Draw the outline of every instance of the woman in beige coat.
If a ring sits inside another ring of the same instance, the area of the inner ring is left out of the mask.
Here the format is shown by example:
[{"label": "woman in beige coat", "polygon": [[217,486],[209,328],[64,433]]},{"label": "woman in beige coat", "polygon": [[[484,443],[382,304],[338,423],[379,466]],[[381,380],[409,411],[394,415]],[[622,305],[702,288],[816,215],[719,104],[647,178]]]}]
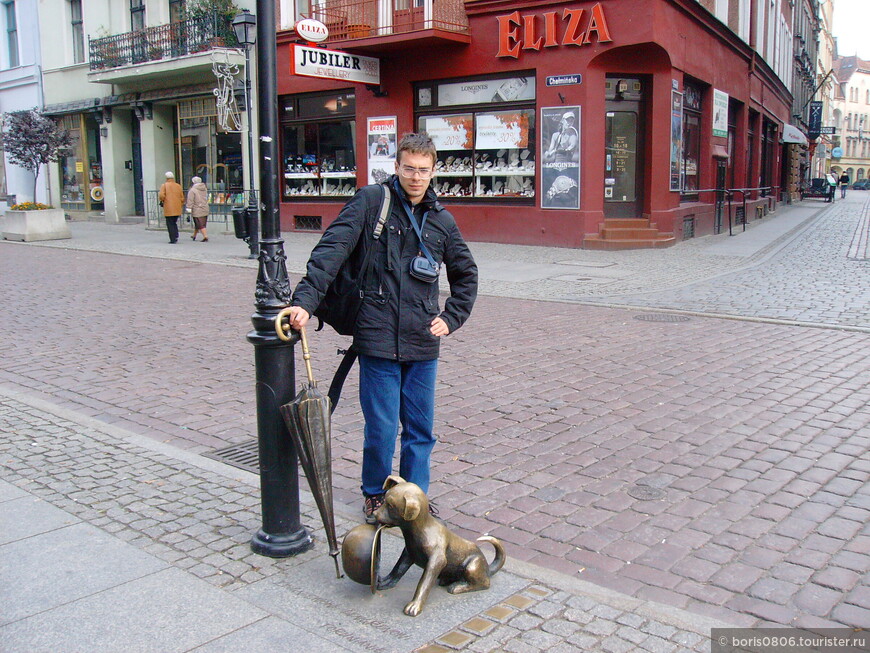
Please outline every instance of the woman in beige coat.
[{"label": "woman in beige coat", "polygon": [[195,231],[191,237],[195,241],[198,233],[201,232],[203,236],[203,242],[207,242],[208,238],[206,230],[207,220],[209,212],[208,195],[206,186],[202,181],[200,177],[194,177],[191,179],[192,185],[188,192],[186,206],[194,222]]}]

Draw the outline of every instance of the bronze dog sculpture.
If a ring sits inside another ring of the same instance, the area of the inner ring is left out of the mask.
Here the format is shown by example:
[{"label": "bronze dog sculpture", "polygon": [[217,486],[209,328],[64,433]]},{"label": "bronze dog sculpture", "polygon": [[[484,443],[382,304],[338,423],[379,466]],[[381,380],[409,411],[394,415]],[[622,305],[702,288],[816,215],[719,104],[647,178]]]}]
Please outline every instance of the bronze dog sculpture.
[{"label": "bronze dog sculpture", "polygon": [[377,582],[377,589],[388,589],[394,586],[413,564],[420,566],[424,572],[417,586],[413,600],[405,606],[404,613],[410,616],[419,615],[430,592],[436,581],[453,594],[482,590],[490,588],[490,578],[503,566],[506,559],[504,548],[499,540],[490,536],[482,536],[476,541],[492,543],[496,553],[494,560],[489,565],[478,545],[453,533],[440,521],[430,515],[427,495],[417,486],[397,476],[389,476],[383,486],[386,491],[383,504],[376,512],[377,521],[381,524],[400,527],[404,538],[405,547],[399,559],[388,575]]}]

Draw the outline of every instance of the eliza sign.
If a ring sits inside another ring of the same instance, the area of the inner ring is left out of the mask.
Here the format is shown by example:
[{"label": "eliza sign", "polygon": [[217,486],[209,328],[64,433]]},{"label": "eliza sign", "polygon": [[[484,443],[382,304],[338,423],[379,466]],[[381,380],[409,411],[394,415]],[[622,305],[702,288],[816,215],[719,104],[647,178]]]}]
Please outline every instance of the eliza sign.
[{"label": "eliza sign", "polygon": [[538,50],[542,48],[564,46],[583,46],[591,43],[594,33],[598,43],[612,42],[602,6],[599,1],[590,10],[565,8],[559,16],[558,10],[539,14],[522,14],[518,11],[497,17],[499,28],[499,49],[496,56],[518,58],[521,50]]},{"label": "eliza sign", "polygon": [[328,28],[321,22],[317,20],[308,18],[300,20],[296,22],[295,27],[296,32],[307,41],[317,43],[324,41],[329,35]]},{"label": "eliza sign", "polygon": [[295,74],[305,76],[340,80],[375,85],[380,85],[379,59],[349,54],[344,52],[311,47],[295,44],[292,51],[291,71]]}]

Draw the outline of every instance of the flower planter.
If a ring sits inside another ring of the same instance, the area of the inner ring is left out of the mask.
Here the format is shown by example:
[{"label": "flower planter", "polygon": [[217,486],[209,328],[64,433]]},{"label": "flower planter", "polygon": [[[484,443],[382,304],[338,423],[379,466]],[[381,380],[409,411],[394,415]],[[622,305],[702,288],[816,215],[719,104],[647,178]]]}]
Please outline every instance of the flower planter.
[{"label": "flower planter", "polygon": [[20,211],[16,210],[7,210],[4,217],[2,234],[4,239],[29,242],[34,241],[62,239],[71,239],[71,231],[65,220],[65,212],[61,209],[45,209]]}]

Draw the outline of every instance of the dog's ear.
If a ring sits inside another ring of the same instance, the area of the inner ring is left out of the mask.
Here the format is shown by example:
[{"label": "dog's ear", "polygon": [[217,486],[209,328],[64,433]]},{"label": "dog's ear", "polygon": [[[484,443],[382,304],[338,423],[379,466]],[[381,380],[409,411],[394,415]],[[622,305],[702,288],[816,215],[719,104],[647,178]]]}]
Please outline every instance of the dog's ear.
[{"label": "dog's ear", "polygon": [[399,476],[395,475],[388,476],[383,485],[383,489],[386,491],[390,489],[396,485],[407,482]]},{"label": "dog's ear", "polygon": [[422,509],[421,501],[416,497],[412,496],[408,496],[406,499],[403,514],[403,519],[409,522],[416,520]]}]

